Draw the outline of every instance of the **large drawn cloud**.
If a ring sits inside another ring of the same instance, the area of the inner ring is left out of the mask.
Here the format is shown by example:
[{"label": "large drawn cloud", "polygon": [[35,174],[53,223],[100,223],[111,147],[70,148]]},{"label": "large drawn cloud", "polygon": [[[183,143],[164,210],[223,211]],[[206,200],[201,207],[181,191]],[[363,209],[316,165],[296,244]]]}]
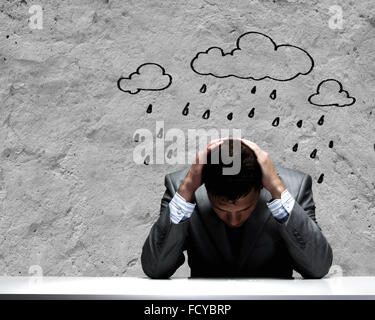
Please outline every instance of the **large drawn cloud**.
[{"label": "large drawn cloud", "polygon": [[212,47],[203,52],[198,53],[191,62],[191,67],[193,71],[201,75],[211,75],[218,78],[235,77],[243,79],[262,80],[267,78],[279,81],[288,81],[293,79],[300,75],[305,75],[311,72],[314,66],[314,61],[307,51],[295,46],[287,44],[278,45],[267,35],[257,32],[249,32],[240,36],[237,40],[237,47],[230,52],[226,53],[220,47]]},{"label": "large drawn cloud", "polygon": [[163,67],[155,63],[146,63],[141,65],[137,68],[136,72],[131,73],[128,77],[122,77],[117,81],[117,85],[120,90],[124,92],[132,94],[136,94],[141,91],[158,91],[163,90],[167,88],[171,85],[172,81],[172,76],[166,73]]},{"label": "large drawn cloud", "polygon": [[342,107],[349,106],[355,103],[356,99],[350,96],[348,92],[344,90],[342,84],[338,80],[332,79],[328,79],[323,81],[318,85],[316,93],[309,96],[308,101],[312,104],[318,106],[331,106]]}]

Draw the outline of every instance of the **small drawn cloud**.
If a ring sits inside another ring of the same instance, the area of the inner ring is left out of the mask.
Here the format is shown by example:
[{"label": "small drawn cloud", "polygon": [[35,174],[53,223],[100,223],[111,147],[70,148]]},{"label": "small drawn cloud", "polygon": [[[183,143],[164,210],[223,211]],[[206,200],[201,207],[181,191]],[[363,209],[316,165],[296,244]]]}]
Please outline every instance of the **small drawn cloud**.
[{"label": "small drawn cloud", "polygon": [[136,72],[131,73],[128,77],[122,77],[117,81],[117,85],[120,90],[124,92],[132,94],[136,94],[143,90],[144,91],[158,91],[163,90],[167,88],[171,85],[172,81],[172,76],[166,73],[163,67],[155,63],[146,63],[141,65],[137,68]]},{"label": "small drawn cloud", "polygon": [[191,62],[191,67],[193,71],[201,75],[211,75],[219,78],[234,77],[243,79],[262,80],[267,78],[279,81],[288,81],[293,79],[300,75],[305,75],[311,72],[314,66],[314,61],[308,52],[296,46],[285,44],[278,45],[267,35],[257,32],[248,32],[241,35],[237,40],[236,48],[226,54],[220,47],[212,47],[203,52],[198,53]]},{"label": "small drawn cloud", "polygon": [[354,97],[350,97],[349,93],[343,89],[342,84],[338,80],[332,79],[328,79],[323,81],[318,85],[316,93],[309,96],[308,101],[312,104],[318,106],[331,106],[342,107],[349,106],[354,104],[356,100]]}]

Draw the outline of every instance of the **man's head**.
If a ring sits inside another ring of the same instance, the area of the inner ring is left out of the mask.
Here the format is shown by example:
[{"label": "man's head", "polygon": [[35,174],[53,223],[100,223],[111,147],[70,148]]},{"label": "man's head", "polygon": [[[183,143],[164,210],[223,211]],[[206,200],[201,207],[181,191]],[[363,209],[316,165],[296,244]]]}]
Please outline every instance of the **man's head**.
[{"label": "man's head", "polygon": [[241,143],[241,152],[237,154],[233,154],[233,140],[228,139],[221,145],[211,152],[221,152],[222,147],[226,144],[227,149],[229,146],[229,156],[233,158],[233,162],[238,160],[241,164],[240,172],[233,175],[223,175],[223,167],[230,167],[232,164],[224,164],[220,155],[219,159],[219,163],[210,160],[215,159],[210,152],[207,156],[207,163],[204,165],[202,173],[202,181],[205,185],[211,205],[214,211],[218,216],[222,220],[230,227],[240,227],[247,219],[256,206],[259,198],[259,194],[262,187],[262,176],[261,169],[254,153],[250,148]]}]

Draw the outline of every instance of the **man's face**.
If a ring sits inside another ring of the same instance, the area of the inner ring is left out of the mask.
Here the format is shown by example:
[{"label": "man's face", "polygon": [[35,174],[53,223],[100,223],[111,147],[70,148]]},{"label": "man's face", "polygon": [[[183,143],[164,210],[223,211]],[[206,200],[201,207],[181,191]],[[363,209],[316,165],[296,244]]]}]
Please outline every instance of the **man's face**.
[{"label": "man's face", "polygon": [[208,197],[210,201],[212,207],[214,211],[222,221],[230,227],[238,227],[242,225],[248,218],[255,208],[257,204],[260,194],[260,190],[252,189],[248,194],[242,197],[235,201],[232,201],[216,197],[208,193]]}]

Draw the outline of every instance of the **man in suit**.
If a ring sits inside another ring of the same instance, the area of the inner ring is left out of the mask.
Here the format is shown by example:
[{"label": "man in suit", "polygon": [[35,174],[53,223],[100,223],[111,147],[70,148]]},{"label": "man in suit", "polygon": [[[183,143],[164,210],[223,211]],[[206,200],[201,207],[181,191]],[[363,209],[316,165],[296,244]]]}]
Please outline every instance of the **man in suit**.
[{"label": "man in suit", "polygon": [[[211,142],[196,155],[195,163],[188,168],[165,175],[166,190],[161,201],[160,216],[153,226],[143,246],[141,258],[143,271],[151,278],[169,278],[185,261],[183,251],[187,250],[188,260],[192,277],[258,277],[291,278],[294,269],[305,278],[322,278],[327,274],[332,263],[332,250],[316,221],[311,176],[299,171],[273,165],[269,155],[253,142],[243,139],[235,139],[241,142],[240,154],[231,154],[240,157],[241,165],[240,172],[233,175],[222,175],[222,168],[228,166],[222,162],[211,162],[211,155],[223,149],[224,144],[229,143],[229,149],[233,153],[233,139],[218,139]],[[207,159],[206,165],[202,159]]]}]

